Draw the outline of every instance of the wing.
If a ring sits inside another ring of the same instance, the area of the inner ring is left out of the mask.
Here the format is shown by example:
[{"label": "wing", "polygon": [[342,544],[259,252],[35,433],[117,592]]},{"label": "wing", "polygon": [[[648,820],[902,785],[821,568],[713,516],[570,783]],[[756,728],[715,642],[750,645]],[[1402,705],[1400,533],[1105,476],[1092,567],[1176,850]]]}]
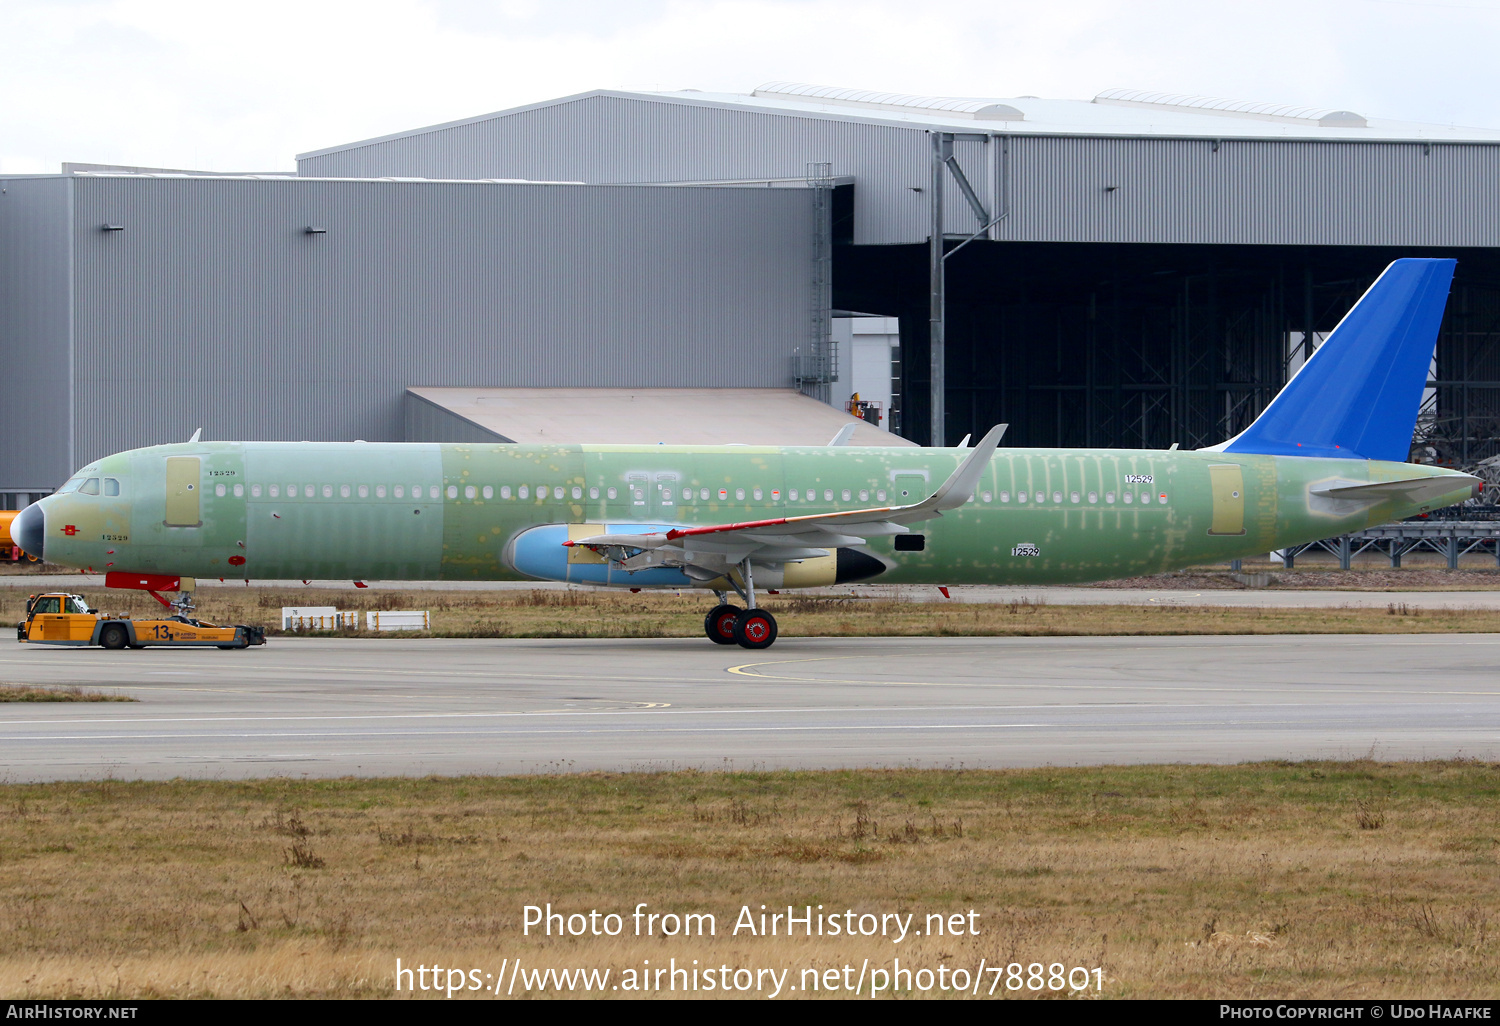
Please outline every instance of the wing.
[{"label": "wing", "polygon": [[994,426],[932,495],[918,503],[715,525],[687,527],[651,534],[603,534],[563,543],[587,547],[627,571],[659,566],[680,566],[691,576],[709,580],[748,558],[755,562],[775,565],[823,556],[838,548],[864,544],[869,538],[908,533],[907,525],[936,518],[970,500],[1008,425]]}]

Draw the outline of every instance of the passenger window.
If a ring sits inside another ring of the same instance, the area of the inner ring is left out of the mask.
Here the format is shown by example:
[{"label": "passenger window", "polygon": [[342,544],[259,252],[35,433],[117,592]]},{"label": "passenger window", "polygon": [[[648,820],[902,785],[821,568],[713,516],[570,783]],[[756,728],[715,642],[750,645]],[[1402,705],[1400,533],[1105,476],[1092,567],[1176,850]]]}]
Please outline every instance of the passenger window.
[{"label": "passenger window", "polygon": [[103,492],[105,496],[112,497],[119,496],[120,492],[120,487],[118,479],[112,478],[103,478]]},{"label": "passenger window", "polygon": [[1098,500],[1098,496],[1096,492],[1088,492],[1088,502],[1091,504],[1096,504]]},{"label": "passenger window", "polygon": [[458,495],[458,487],[455,485],[448,485],[446,491],[447,499],[457,499]]},{"label": "passenger window", "polygon": [[419,500],[422,498],[423,492],[422,486],[418,485],[411,488],[411,497],[415,500]]},{"label": "passenger window", "polygon": [[393,490],[393,494],[395,498],[402,498],[404,495],[404,486],[396,485]]},{"label": "passenger window", "polygon": [[1141,493],[1140,498],[1141,503],[1148,504],[1152,501],[1150,493]]},{"label": "passenger window", "polygon": [[743,501],[745,497],[745,491],[742,487],[735,490],[735,497],[737,501]]},{"label": "passenger window", "polygon": [[1062,500],[1062,493],[1058,492],[1054,492],[1052,495],[1052,502],[1060,504]]},{"label": "passenger window", "polygon": [[721,488],[718,492],[718,497],[721,501],[723,500],[727,500],[728,496],[728,489]]},{"label": "passenger window", "polygon": [[579,486],[573,486],[571,489],[571,495],[573,499],[577,500],[582,498],[582,488]]},{"label": "passenger window", "polygon": [[877,501],[884,502],[887,500],[887,494],[884,490],[880,490],[876,492],[877,497]]},{"label": "passenger window", "polygon": [[778,502],[781,498],[781,492],[777,489],[773,489],[771,495],[773,502]]},{"label": "passenger window", "polygon": [[693,497],[693,490],[690,488],[683,488],[682,497],[685,500],[691,500]]},{"label": "passenger window", "polygon": [[565,493],[563,486],[555,486],[553,489],[553,498],[556,500],[563,500]]},{"label": "passenger window", "polygon": [[1081,498],[1079,493],[1075,491],[1070,493],[1070,502],[1075,504],[1079,503]]},{"label": "passenger window", "polygon": [[851,501],[851,491],[848,489],[843,489],[841,493],[842,501]]},{"label": "passenger window", "polygon": [[617,489],[614,487],[608,487],[607,492],[607,498],[611,500],[615,499],[617,496]]},{"label": "passenger window", "polygon": [[1111,491],[1105,493],[1105,502],[1108,504],[1112,504],[1115,500],[1115,493]]},{"label": "passenger window", "polygon": [[332,485],[322,485],[322,494],[324,498],[331,498],[333,493]]},{"label": "passenger window", "polygon": [[1158,501],[1162,504],[1167,504],[1167,495],[1164,493],[1158,496]]},{"label": "passenger window", "polygon": [[825,489],[824,494],[824,501],[829,502],[833,501],[833,493],[831,489]]},{"label": "passenger window", "polygon": [[273,498],[278,497],[280,493],[280,486],[272,484],[274,485],[269,486],[269,496]]},{"label": "passenger window", "polygon": [[251,496],[254,498],[259,498],[262,494],[262,485],[256,484],[251,486]]},{"label": "passenger window", "polygon": [[242,498],[244,494],[244,485],[236,483],[233,487],[233,493],[235,497]]},{"label": "passenger window", "polygon": [[100,478],[89,478],[78,489],[81,494],[98,496],[100,493]]},{"label": "passenger window", "polygon": [[789,497],[791,501],[799,501],[799,492],[796,488],[789,491]]},{"label": "passenger window", "polygon": [[992,502],[993,497],[991,492],[987,491],[982,493],[982,501],[987,504]]},{"label": "passenger window", "polygon": [[1026,503],[1028,500],[1028,493],[1021,492],[1017,494],[1017,503]]},{"label": "passenger window", "polygon": [[501,486],[500,493],[502,499],[510,499],[512,496],[512,488],[508,485]]},{"label": "passenger window", "polygon": [[362,499],[369,497],[369,486],[361,484],[363,485],[358,486],[358,497]]},{"label": "passenger window", "polygon": [[754,488],[752,494],[753,499],[758,500],[762,500],[763,496],[762,488]]},{"label": "passenger window", "polygon": [[384,484],[376,486],[375,491],[376,498],[385,498],[387,494],[387,488]]},{"label": "passenger window", "polygon": [[1123,501],[1127,504],[1133,503],[1135,494],[1128,492],[1122,494]]},{"label": "passenger window", "polygon": [[599,497],[599,488],[596,486],[591,486],[589,490],[589,498],[596,501]]},{"label": "passenger window", "polygon": [[466,499],[472,500],[476,498],[478,494],[477,486],[469,485],[465,486],[464,493]]},{"label": "passenger window", "polygon": [[217,483],[215,486],[215,493],[216,497],[225,497],[227,490],[225,484],[221,483]]},{"label": "passenger window", "polygon": [[522,484],[518,489],[518,497],[523,500],[528,499],[530,494],[528,486]]},{"label": "passenger window", "polygon": [[440,487],[435,485],[429,487],[429,498],[435,500],[440,497]]},{"label": "passenger window", "polygon": [[1035,495],[1035,502],[1041,503],[1045,501],[1045,494],[1041,492],[1037,492]]},{"label": "passenger window", "polygon": [[1010,492],[1002,490],[999,494],[999,501],[1002,503],[1008,503],[1010,499]]},{"label": "passenger window", "polygon": [[346,499],[351,497],[351,487],[346,484],[342,484],[339,489],[340,497]]},{"label": "passenger window", "polygon": [[705,501],[709,499],[710,495],[709,489],[705,488],[701,488],[699,493],[700,499]]}]

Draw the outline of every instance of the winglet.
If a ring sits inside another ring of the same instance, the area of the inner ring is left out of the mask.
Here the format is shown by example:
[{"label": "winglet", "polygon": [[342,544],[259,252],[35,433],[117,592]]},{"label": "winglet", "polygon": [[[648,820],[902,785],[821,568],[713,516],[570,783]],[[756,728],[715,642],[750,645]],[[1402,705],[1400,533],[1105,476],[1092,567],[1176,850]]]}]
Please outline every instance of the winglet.
[{"label": "winglet", "polygon": [[990,461],[1009,425],[999,424],[991,428],[946,481],[928,499],[911,507],[911,511],[924,510],[941,511],[958,508],[971,499],[980,478]]},{"label": "winglet", "polygon": [[847,446],[852,435],[855,430],[859,425],[856,423],[848,423],[841,427],[828,444],[829,447],[840,446]]}]

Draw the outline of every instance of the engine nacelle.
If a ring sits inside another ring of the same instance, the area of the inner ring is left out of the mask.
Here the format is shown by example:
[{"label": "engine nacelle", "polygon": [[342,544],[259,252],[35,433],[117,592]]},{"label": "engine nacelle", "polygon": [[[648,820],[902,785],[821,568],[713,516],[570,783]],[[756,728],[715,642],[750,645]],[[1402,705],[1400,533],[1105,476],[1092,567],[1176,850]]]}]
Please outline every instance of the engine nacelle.
[{"label": "engine nacelle", "polygon": [[606,586],[649,588],[684,588],[698,585],[679,568],[656,567],[631,573],[613,567],[592,550],[579,546],[565,546],[565,542],[606,533],[648,534],[669,532],[675,525],[609,524],[553,524],[531,528],[520,533],[507,545],[502,558],[511,568],[524,575],[543,580]]},{"label": "engine nacelle", "polygon": [[[502,557],[507,565],[521,574],[541,580],[604,586],[644,588],[692,588],[730,590],[732,586],[723,576],[705,580],[674,567],[654,567],[630,572],[616,568],[589,548],[563,543],[603,534],[664,534],[680,525],[614,524],[553,524],[534,527],[520,533],[506,547]],[[757,589],[804,588],[867,580],[886,572],[889,564],[873,554],[858,548],[841,548],[828,555],[785,564],[781,567],[755,567],[754,580]]]}]

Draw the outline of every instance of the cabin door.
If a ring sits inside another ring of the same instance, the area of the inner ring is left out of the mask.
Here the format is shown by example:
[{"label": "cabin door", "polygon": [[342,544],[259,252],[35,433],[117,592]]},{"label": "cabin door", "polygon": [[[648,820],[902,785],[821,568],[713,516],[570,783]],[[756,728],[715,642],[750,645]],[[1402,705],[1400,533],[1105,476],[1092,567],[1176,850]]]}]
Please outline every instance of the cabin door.
[{"label": "cabin door", "polygon": [[198,527],[202,525],[201,508],[201,457],[167,457],[166,462],[166,480],[165,525],[171,527]]},{"label": "cabin door", "polygon": [[1212,522],[1208,532],[1211,535],[1224,535],[1237,536],[1246,534],[1244,526],[1244,492],[1242,468],[1237,464],[1225,465],[1209,465],[1212,493]]}]

